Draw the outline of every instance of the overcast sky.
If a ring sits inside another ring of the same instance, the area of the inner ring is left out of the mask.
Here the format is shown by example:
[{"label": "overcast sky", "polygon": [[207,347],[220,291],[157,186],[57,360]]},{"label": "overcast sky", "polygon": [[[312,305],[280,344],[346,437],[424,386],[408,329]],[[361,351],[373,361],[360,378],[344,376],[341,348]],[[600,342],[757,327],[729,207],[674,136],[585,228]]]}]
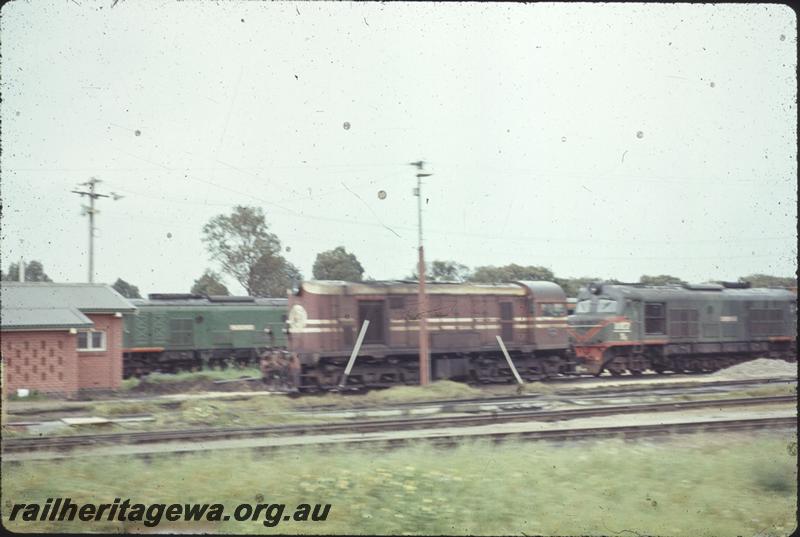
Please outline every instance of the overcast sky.
[{"label": "overcast sky", "polygon": [[595,276],[637,280],[641,274],[673,274],[692,281],[730,279],[756,272],[787,276],[796,273],[797,243],[796,16],[781,5],[431,4],[120,1],[11,2],[2,7],[2,265],[37,258],[55,281],[86,282],[88,224],[74,187],[94,176],[102,180],[99,191],[125,197],[98,201],[95,281],[112,283],[119,276],[147,292],[186,292],[206,267],[216,268],[200,240],[203,223],[238,204],[262,206],[286,253],[308,279],[317,253],[341,245],[357,255],[369,276],[381,279],[407,277],[416,262],[415,160],[426,160],[424,228],[427,259],[452,259],[472,267],[511,263],[544,265],[560,276]]}]

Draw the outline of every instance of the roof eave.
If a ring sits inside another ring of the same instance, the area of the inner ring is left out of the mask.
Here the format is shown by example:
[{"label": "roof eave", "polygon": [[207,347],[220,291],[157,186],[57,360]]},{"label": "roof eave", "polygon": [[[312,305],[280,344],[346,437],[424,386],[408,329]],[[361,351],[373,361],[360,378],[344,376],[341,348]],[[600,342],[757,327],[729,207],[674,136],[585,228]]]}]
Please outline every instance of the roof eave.
[{"label": "roof eave", "polygon": [[95,325],[92,323],[85,323],[83,324],[59,325],[5,325],[0,327],[0,331],[7,332],[40,331],[67,331],[73,329],[78,329],[91,328]]}]

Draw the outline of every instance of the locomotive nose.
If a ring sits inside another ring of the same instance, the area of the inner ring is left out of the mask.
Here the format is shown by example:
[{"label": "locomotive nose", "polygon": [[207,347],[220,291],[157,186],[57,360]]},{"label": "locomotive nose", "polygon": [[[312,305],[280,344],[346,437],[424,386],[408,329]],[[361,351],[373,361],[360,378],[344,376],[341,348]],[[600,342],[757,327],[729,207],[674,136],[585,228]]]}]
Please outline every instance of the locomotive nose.
[{"label": "locomotive nose", "polygon": [[608,326],[605,316],[589,315],[572,315],[567,318],[568,329],[567,330],[571,343],[579,342],[586,343],[596,343],[603,340]]}]

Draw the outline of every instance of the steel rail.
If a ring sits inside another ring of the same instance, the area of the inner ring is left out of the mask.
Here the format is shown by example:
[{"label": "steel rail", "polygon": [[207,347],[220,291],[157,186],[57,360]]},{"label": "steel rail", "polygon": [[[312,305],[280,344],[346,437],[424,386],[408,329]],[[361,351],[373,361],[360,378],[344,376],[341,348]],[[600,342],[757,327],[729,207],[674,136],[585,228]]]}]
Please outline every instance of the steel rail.
[{"label": "steel rail", "polygon": [[138,444],[183,441],[197,441],[268,436],[275,436],[344,433],[364,433],[435,428],[440,427],[464,427],[528,421],[555,421],[620,414],[631,414],[653,412],[666,412],[689,409],[735,407],[772,404],[797,403],[796,395],[788,396],[758,397],[625,405],[617,405],[557,410],[534,410],[491,412],[478,415],[422,417],[299,425],[211,428],[159,431],[9,438],[3,439],[2,451],[8,453],[46,449],[57,450],[93,446],[104,444]]},{"label": "steel rail", "polygon": [[548,394],[511,395],[470,398],[438,399],[419,401],[393,403],[385,407],[380,407],[361,405],[346,407],[336,407],[335,404],[311,405],[298,410],[300,412],[341,412],[371,410],[383,410],[452,404],[487,404],[519,402],[533,402],[542,396],[581,395],[591,398],[597,395],[607,394],[625,396],[642,392],[657,392],[673,390],[701,390],[705,388],[717,388],[733,386],[780,384],[797,383],[797,378],[779,377],[771,378],[743,379],[702,382],[660,383],[636,383],[632,382],[626,386],[618,386],[605,388],[599,385],[597,388],[558,390]]},{"label": "steel rail", "polygon": [[[586,388],[567,388],[573,384],[578,385],[580,380],[604,382],[595,378],[563,378],[551,379],[543,383],[555,385],[564,384],[565,390],[558,389],[549,394],[507,395],[467,398],[435,399],[420,401],[392,403],[389,407],[376,407],[361,405],[346,407],[337,407],[333,404],[308,405],[297,411],[350,411],[392,408],[403,408],[454,403],[496,403],[532,400],[543,395],[571,395],[578,393],[590,396],[607,393],[623,395],[647,390],[654,391],[681,389],[701,390],[707,388],[744,385],[779,384],[797,382],[797,378],[785,377],[776,377],[694,382],[690,380],[699,376],[680,374],[679,381],[677,374],[674,382],[643,382],[647,377],[669,379],[671,375],[666,376],[653,374],[642,377],[622,377],[623,380],[630,380],[621,385],[605,388],[601,386]],[[92,404],[112,403],[110,404],[150,402],[164,406],[179,405],[179,400],[159,401],[157,396],[150,396],[121,399],[102,399],[68,403],[63,406],[39,408],[7,408],[8,415],[19,416],[30,416],[70,414],[91,408]],[[222,400],[241,400],[259,396],[259,391],[252,394],[239,394],[229,397],[221,397]],[[620,377],[601,377],[599,379],[620,380]],[[13,405],[19,405],[22,401],[14,401]]]},{"label": "steel rail", "polygon": [[[504,432],[487,432],[470,435],[470,437],[485,438],[498,442],[513,439],[528,441],[574,441],[584,439],[613,438],[639,438],[670,434],[684,434],[704,432],[727,432],[768,428],[776,429],[797,427],[797,419],[793,417],[770,417],[762,418],[689,422],[619,426]],[[455,434],[447,436],[431,437],[423,439],[437,446],[450,446],[459,444],[465,437]],[[392,439],[387,441],[392,444],[405,443],[413,439]],[[384,438],[376,441],[387,442]]]},{"label": "steel rail", "polygon": [[[507,441],[539,441],[562,442],[588,441],[606,438],[616,438],[625,439],[657,437],[661,435],[732,432],[748,430],[785,429],[797,429],[797,417],[763,417],[759,418],[650,424],[621,426],[591,427],[544,430],[500,432],[496,431],[484,431],[465,434],[450,430],[433,436],[423,437],[399,437],[395,438],[346,436],[338,439],[305,443],[306,447],[314,446],[319,449],[348,444],[371,445],[373,451],[383,451],[420,441],[436,447],[449,447],[458,445],[468,438],[486,440],[496,443]],[[279,449],[298,448],[296,444],[283,445],[279,444],[252,445],[243,447],[195,443],[192,447],[182,446],[164,450],[133,452],[124,455],[149,459],[156,456],[182,455],[202,451],[213,451],[223,449],[244,449],[267,452]],[[34,460],[51,460],[77,457],[74,452],[62,453],[48,452],[45,457],[35,457]],[[18,459],[11,454],[10,463],[22,462],[26,459]],[[84,456],[93,456],[90,452]]]}]

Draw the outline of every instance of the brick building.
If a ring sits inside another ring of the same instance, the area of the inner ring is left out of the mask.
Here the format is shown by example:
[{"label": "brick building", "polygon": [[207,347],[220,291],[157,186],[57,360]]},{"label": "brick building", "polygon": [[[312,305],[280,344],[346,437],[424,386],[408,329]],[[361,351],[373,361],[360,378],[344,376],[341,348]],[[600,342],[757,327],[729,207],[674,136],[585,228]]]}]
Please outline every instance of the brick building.
[{"label": "brick building", "polygon": [[111,287],[103,284],[69,284],[34,282],[2,282],[0,310],[0,350],[2,354],[3,373],[2,386],[4,395],[13,394],[19,389],[28,389],[37,392],[75,396],[80,390],[119,388],[122,378],[123,314],[135,312],[135,307]]}]

